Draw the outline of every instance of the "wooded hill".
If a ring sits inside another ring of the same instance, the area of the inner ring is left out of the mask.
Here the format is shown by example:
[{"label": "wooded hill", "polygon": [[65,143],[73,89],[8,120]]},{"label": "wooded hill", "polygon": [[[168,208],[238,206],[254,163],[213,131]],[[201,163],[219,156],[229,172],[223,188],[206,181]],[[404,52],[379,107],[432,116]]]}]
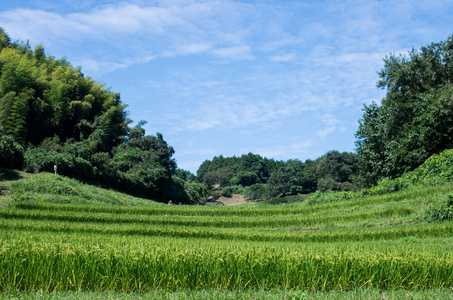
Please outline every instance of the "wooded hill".
[{"label": "wooded hill", "polygon": [[215,196],[241,193],[252,199],[263,199],[331,190],[346,191],[369,187],[386,178],[396,178],[420,165],[431,155],[453,147],[453,35],[443,41],[411,50],[407,56],[391,54],[384,58],[384,67],[379,73],[378,87],[388,90],[381,105],[374,103],[364,107],[356,136],[357,153],[330,151],[319,158],[303,162],[296,159],[284,162],[266,158],[251,153],[238,157],[217,156],[204,162],[195,175],[178,168],[172,156],[176,151],[166,143],[161,134],[146,135],[143,126],[147,121],[141,121],[133,128],[125,110],[127,105],[122,102],[119,94],[82,73],[80,67],[73,67],[66,59],[58,59],[45,53],[43,46],[39,45],[32,49],[28,42],[13,42],[4,30],[0,29],[0,167],[22,169],[32,172],[51,171],[56,164],[60,174],[147,198],[192,204],[203,202],[208,192]]},{"label": "wooded hill", "polygon": [[58,173],[84,181],[124,191],[139,196],[164,201],[170,199],[187,203],[192,203],[203,197],[201,184],[190,184],[173,178],[177,167],[173,157],[174,149],[166,143],[161,134],[147,135],[142,127],[145,121],[141,121],[133,129],[128,126],[133,121],[127,118],[126,106],[120,99],[120,95],[89,77],[85,77],[80,68],[74,68],[66,59],[58,59],[47,55],[40,44],[32,50],[28,43],[12,42],[8,35],[0,28],[0,167],[23,169],[33,172],[49,171],[53,173],[53,166],[57,165]]}]

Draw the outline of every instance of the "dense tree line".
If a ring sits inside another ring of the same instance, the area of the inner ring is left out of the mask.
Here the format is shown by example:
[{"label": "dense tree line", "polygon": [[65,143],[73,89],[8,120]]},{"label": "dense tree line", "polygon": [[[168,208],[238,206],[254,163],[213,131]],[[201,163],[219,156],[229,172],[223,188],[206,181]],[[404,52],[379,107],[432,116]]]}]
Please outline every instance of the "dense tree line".
[{"label": "dense tree line", "polygon": [[140,196],[165,201],[170,200],[187,203],[195,203],[204,198],[204,190],[199,184],[187,182],[175,177],[177,166],[173,157],[174,149],[166,143],[161,134],[145,136],[144,121],[139,122],[133,129],[128,126],[133,121],[127,118],[126,106],[120,99],[120,95],[89,77],[85,77],[80,68],[74,68],[66,59],[57,59],[47,55],[40,44],[32,50],[28,43],[12,42],[4,30],[0,28],[0,167],[11,168],[22,168],[31,172],[52,171],[55,163],[59,173]]},{"label": "dense tree line", "polygon": [[205,184],[210,191],[219,190],[215,195],[227,195],[233,192],[239,192],[248,195],[252,198],[264,198],[285,196],[310,193],[319,190],[323,191],[332,190],[351,190],[357,187],[356,178],[358,163],[358,158],[356,154],[345,152],[341,153],[334,150],[315,160],[307,160],[303,162],[299,160],[279,161],[263,158],[259,155],[250,153],[246,155],[229,157],[218,156],[203,162],[197,172],[197,180]]}]

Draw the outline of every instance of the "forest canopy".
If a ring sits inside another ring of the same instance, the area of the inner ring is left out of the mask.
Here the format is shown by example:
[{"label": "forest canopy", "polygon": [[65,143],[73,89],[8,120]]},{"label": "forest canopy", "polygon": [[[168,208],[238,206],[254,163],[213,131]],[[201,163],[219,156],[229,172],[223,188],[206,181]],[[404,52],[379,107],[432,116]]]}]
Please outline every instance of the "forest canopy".
[{"label": "forest canopy", "polygon": [[146,135],[142,126],[147,122],[141,121],[133,128],[128,127],[133,121],[127,118],[126,105],[120,100],[120,95],[109,88],[82,73],[80,67],[74,67],[66,60],[47,55],[41,44],[32,49],[28,43],[13,42],[4,30],[0,30],[0,167],[21,168],[35,172],[52,171],[54,164],[58,166],[58,173],[86,181],[125,191],[139,196],[166,201],[170,199],[186,203],[194,203],[205,195],[194,195],[192,186],[184,181],[172,179],[178,166],[173,158],[174,149],[167,144],[159,132],[156,136]]}]

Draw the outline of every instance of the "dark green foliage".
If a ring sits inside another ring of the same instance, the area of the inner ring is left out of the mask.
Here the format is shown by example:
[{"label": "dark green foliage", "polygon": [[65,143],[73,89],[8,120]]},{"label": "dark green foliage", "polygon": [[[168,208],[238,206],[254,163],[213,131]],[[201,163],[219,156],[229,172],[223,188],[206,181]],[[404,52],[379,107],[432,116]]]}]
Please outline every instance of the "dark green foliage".
[{"label": "dark green foliage", "polygon": [[47,150],[43,148],[31,148],[26,150],[24,155],[25,159],[25,170],[32,172],[54,172],[54,165],[57,165],[58,173],[64,175],[84,180],[90,179],[93,177],[94,171],[90,162],[66,152],[59,152],[55,150]]},{"label": "dark green foliage", "polygon": [[205,204],[207,195],[207,191],[206,187],[202,184],[197,182],[192,182],[184,181],[184,189],[186,193],[188,196],[188,200],[189,200],[188,204]]},{"label": "dark green foliage", "polygon": [[80,141],[86,138],[97,129],[103,130],[104,134],[101,146],[103,151],[107,151],[124,140],[128,132],[125,107],[121,102],[118,94],[112,92],[107,88],[88,77],[84,77],[79,68],[74,68],[64,59],[57,60],[50,56],[46,56],[43,46],[38,45],[33,52],[28,44],[10,44],[4,32],[0,31],[0,38],[2,46],[0,55],[0,125],[5,133],[13,136],[18,141],[25,145],[38,145],[47,137],[59,136],[63,142],[70,138]]},{"label": "dark green foliage", "polygon": [[10,136],[4,135],[0,132],[0,168],[21,169],[24,163],[24,151],[22,146],[14,140],[14,138]]},{"label": "dark green foliage", "polygon": [[0,50],[7,47],[11,46],[11,42],[10,38],[6,33],[3,28],[0,27]]},{"label": "dark green foliage", "polygon": [[21,168],[23,163],[21,147],[15,141],[28,148],[24,155],[25,159],[24,169],[33,172],[53,172],[53,166],[57,165],[59,174],[76,178],[80,180],[128,192],[135,195],[167,201],[171,199],[187,203],[194,202],[200,187],[175,182],[172,178],[177,168],[173,155],[175,150],[167,144],[159,132],[156,136],[146,135],[142,126],[147,122],[141,121],[133,128],[127,127],[132,121],[126,118],[126,105],[121,102],[119,94],[111,91],[103,85],[84,75],[79,67],[75,68],[64,59],[56,59],[46,54],[43,46],[39,45],[32,51],[28,43],[11,43],[6,33],[0,27],[0,127],[1,139],[0,150],[1,166]]},{"label": "dark green foliage", "polygon": [[225,167],[214,171],[212,171],[208,173],[204,176],[203,184],[209,189],[217,188],[221,188],[229,185],[230,179],[233,177],[234,173],[229,167]]},{"label": "dark green foliage", "polygon": [[233,185],[250,186],[260,182],[258,176],[255,172],[249,171],[240,171],[230,179],[229,183]]},{"label": "dark green foliage", "polygon": [[305,178],[303,172],[305,167],[304,163],[298,160],[291,160],[286,163],[284,167],[280,168],[279,170],[272,173],[268,181],[268,191],[270,196],[273,197],[289,195],[303,193],[304,191]]},{"label": "dark green foliage", "polygon": [[[128,147],[126,143],[115,148],[114,152],[114,156],[110,164],[113,169],[119,177],[119,181],[126,183],[129,190],[135,194],[151,198],[160,196],[158,192],[158,186],[169,180],[167,173],[164,167],[160,165],[157,155],[152,151],[145,151],[135,147]],[[152,191],[152,194],[146,194]]]},{"label": "dark green foliage", "polygon": [[[218,194],[225,195],[232,194],[231,189],[224,188],[230,186],[244,186],[242,193],[248,193],[248,199],[263,199],[269,197],[281,197],[292,195],[312,193],[318,189],[325,191],[330,190],[346,191],[357,188],[358,155],[352,153],[340,152],[333,150],[314,161],[310,160],[303,162],[299,160],[290,160],[286,162],[270,160],[251,153],[237,157],[224,158],[223,156],[216,157],[211,161],[207,160],[202,164],[197,172],[197,180],[203,179],[203,183],[211,190],[218,188],[222,190]],[[255,185],[256,190],[247,188]]]},{"label": "dark green foliage", "polygon": [[226,197],[231,197],[236,189],[235,187],[231,186],[227,186],[221,189],[223,190],[220,191],[220,195]]},{"label": "dark green foliage", "polygon": [[[361,198],[368,195],[381,195],[409,189],[418,186],[434,186],[447,183],[453,181],[453,150],[444,150],[440,155],[434,154],[420,166],[413,171],[405,174],[401,177],[394,179],[386,179],[379,181],[377,185],[367,189],[363,189],[356,192],[350,191],[336,191],[322,192],[318,191],[308,195],[303,199],[308,204],[317,204],[341,201],[348,200],[354,198]],[[449,211],[448,205],[440,204],[440,205],[430,208],[425,219],[430,220],[436,220],[440,218],[436,217]]]},{"label": "dark green foliage", "polygon": [[[243,172],[242,174],[249,178],[244,180],[247,181],[245,185],[249,185],[260,182],[266,182],[269,176],[267,166],[265,165],[265,161],[260,155],[256,154],[249,153],[246,155],[242,155],[239,160],[239,163],[237,171],[240,173],[235,176],[237,176]],[[254,173],[256,175],[250,175],[250,173]],[[245,184],[240,184],[243,185]]]},{"label": "dark green foliage", "polygon": [[126,144],[128,148],[135,148],[139,149],[143,151],[150,151],[154,152],[157,156],[159,163],[164,167],[168,174],[168,176],[175,174],[176,170],[176,162],[172,157],[175,152],[173,148],[167,144],[165,140],[163,139],[163,135],[159,133],[155,136],[148,135],[140,138],[129,138]]},{"label": "dark green foliage", "polygon": [[317,186],[318,190],[322,191],[335,190],[339,191],[348,190],[352,190],[355,186],[354,181],[354,177],[357,173],[358,166],[357,163],[358,158],[356,154],[345,152],[341,153],[335,150],[328,152],[317,161],[317,178],[318,176]]},{"label": "dark green foliage", "polygon": [[232,167],[236,167],[237,162],[237,158],[235,156],[230,158],[226,158],[226,159],[221,155],[213,158],[212,161],[208,160],[206,160],[202,163],[197,171],[197,178],[199,182],[203,182],[205,180],[205,176],[209,173],[217,170],[223,168],[228,167],[232,170],[234,171]]},{"label": "dark green foliage", "polygon": [[413,50],[409,52],[408,57],[392,55],[384,59],[384,68],[379,72],[380,80],[377,86],[387,90],[387,94],[383,100],[381,107],[374,103],[364,108],[364,114],[359,123],[359,128],[356,134],[357,140],[357,151],[361,159],[361,174],[367,185],[371,185],[383,178],[396,178],[420,165],[431,155],[453,147],[453,35],[446,40],[423,47],[419,51]]},{"label": "dark green foliage", "polygon": [[[272,172],[272,173],[268,181],[268,191],[270,197],[277,197],[310,193],[316,191],[319,177],[317,168],[320,159],[314,161],[308,160],[304,162],[297,160],[288,160],[279,170]],[[323,174],[329,174],[328,171],[323,169]]]},{"label": "dark green foliage", "polygon": [[196,176],[189,171],[181,169],[177,169],[175,175],[181,179],[188,182],[196,182]]},{"label": "dark green foliage", "polygon": [[[237,181],[242,177],[239,173],[245,174],[246,172],[248,177],[253,176],[250,181],[241,185],[250,185],[256,183],[266,183],[269,178],[271,172],[278,169],[283,163],[272,159],[262,158],[260,155],[250,153],[237,157],[235,156],[226,158],[221,155],[210,160],[207,160],[202,163],[197,171],[197,180],[200,182],[204,182],[207,175],[208,175],[208,182],[212,181],[213,173],[221,169],[229,168],[233,173],[233,177],[237,177],[233,180],[232,184],[241,184]],[[254,175],[250,175],[250,173],[254,173]]]}]

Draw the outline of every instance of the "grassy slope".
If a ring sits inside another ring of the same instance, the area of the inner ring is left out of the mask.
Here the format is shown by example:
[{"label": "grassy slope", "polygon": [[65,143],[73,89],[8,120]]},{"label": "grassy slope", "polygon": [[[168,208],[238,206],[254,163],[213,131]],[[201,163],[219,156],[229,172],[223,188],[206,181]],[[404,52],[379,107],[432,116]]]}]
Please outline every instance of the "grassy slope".
[{"label": "grassy slope", "polygon": [[0,206],[4,206],[19,201],[25,201],[51,203],[70,204],[101,205],[118,205],[135,206],[162,205],[153,201],[139,198],[118,192],[80,183],[79,181],[62,176],[49,173],[31,174],[23,172],[10,170],[0,169],[0,174],[3,174],[0,183]]},{"label": "grassy slope", "polygon": [[[387,181],[371,191],[339,196],[334,200],[331,195],[325,198],[320,197],[315,201],[292,205],[225,207],[171,207],[146,200],[81,184],[74,180],[51,174],[30,175],[18,172],[6,173],[0,183],[0,222],[6,235],[0,237],[0,241],[21,231],[31,234],[41,226],[45,233],[50,227],[57,232],[61,226],[65,231],[69,223],[75,234],[88,233],[108,237],[114,234],[131,235],[129,228],[147,230],[151,227],[159,229],[147,233],[167,238],[179,238],[173,235],[183,229],[183,234],[204,238],[209,237],[237,242],[241,236],[248,237],[253,234],[260,242],[268,237],[275,242],[304,241],[304,247],[328,247],[348,243],[349,251],[356,249],[377,249],[386,243],[391,247],[405,247],[416,250],[428,243],[440,253],[450,250],[453,237],[450,229],[444,232],[437,229],[445,225],[453,228],[453,222],[431,223],[424,221],[426,210],[443,201],[453,190],[450,178],[451,166],[442,166],[444,160],[435,157],[416,172],[396,181]],[[262,291],[217,291],[213,290],[173,292],[169,294],[156,292],[144,296],[151,298],[176,299],[233,299],[265,298],[270,299],[292,298],[297,299],[312,298],[319,299],[376,298],[405,299],[450,298],[452,294],[450,289],[417,291],[381,291],[374,289],[357,289],[348,293],[337,291],[326,292]],[[136,295],[124,295],[107,292],[86,293],[78,292],[36,294],[22,295],[31,298],[115,298],[133,299]],[[107,224],[113,232],[106,231],[97,224]],[[318,244],[319,240],[328,244]]]}]

